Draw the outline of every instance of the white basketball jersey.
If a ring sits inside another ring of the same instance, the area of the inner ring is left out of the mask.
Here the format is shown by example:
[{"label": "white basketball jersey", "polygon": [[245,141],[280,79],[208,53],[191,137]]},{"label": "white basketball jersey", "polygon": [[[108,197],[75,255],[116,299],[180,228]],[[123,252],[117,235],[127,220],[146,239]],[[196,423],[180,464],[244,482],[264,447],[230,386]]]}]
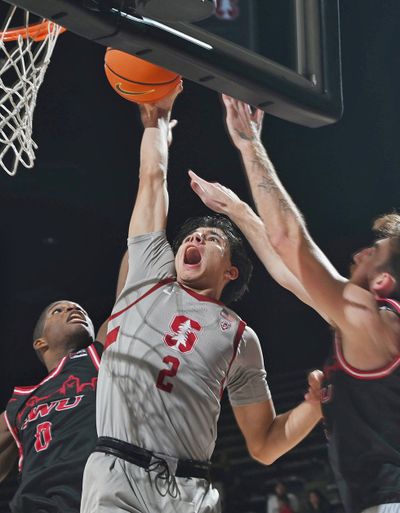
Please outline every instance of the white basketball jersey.
[{"label": "white basketball jersey", "polygon": [[153,233],[128,240],[129,260],[129,271],[126,285],[117,301],[109,321],[106,347],[99,373],[97,399],[97,427],[99,436],[110,436],[158,453],[184,459],[209,460],[214,449],[222,392],[227,385],[231,404],[236,405],[260,402],[270,398],[259,341],[256,336],[235,313],[221,303],[186,289],[175,281],[173,253],[163,233]]}]

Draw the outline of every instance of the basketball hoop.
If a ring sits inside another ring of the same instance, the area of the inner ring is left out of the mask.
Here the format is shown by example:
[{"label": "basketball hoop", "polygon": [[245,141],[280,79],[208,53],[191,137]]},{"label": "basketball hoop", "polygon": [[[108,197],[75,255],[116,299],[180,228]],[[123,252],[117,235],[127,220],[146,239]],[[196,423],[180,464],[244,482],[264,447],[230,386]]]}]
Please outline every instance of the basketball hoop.
[{"label": "basketball hoop", "polygon": [[7,15],[0,34],[0,48],[1,52],[0,67],[0,166],[11,176],[15,175],[20,162],[26,168],[33,168],[37,146],[32,137],[33,115],[36,104],[38,91],[42,83],[59,34],[65,30],[51,21],[40,19],[27,11],[12,6]]}]

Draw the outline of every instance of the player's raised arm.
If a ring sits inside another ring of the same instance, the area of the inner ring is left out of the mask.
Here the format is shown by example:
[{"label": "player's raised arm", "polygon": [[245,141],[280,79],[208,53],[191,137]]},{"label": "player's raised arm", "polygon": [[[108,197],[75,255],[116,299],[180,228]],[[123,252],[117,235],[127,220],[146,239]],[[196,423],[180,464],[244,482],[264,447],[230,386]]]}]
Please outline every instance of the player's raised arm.
[{"label": "player's raised arm", "polygon": [[139,187],[129,227],[129,237],[165,230],[168,210],[167,174],[168,156],[168,138],[173,124],[170,120],[172,107],[176,97],[182,89],[181,84],[170,96],[155,104],[146,104],[140,105],[140,110],[144,131],[142,139],[140,156]]},{"label": "player's raised arm", "polygon": [[218,213],[226,215],[236,224],[248,241],[259,258],[266,268],[269,273],[280,285],[293,293],[302,301],[317,310],[317,306],[313,304],[312,300],[300,282],[286,266],[282,260],[276,253],[272,247],[262,221],[248,204],[243,201],[232,191],[226,187],[218,183],[212,183],[205,180],[192,171],[188,171],[191,179],[191,187],[207,207]]},{"label": "player's raised arm", "polygon": [[[398,349],[398,335],[380,313],[374,295],[387,296],[392,292],[394,286],[388,274],[376,272],[376,283],[368,281],[367,285],[356,279],[347,280],[340,276],[311,238],[307,230],[304,219],[280,181],[260,139],[260,131],[262,116],[260,111],[252,111],[248,105],[237,100],[223,96],[226,109],[226,122],[229,134],[235,146],[239,149],[257,208],[265,226],[272,246],[287,267],[298,279],[318,309],[342,333],[346,356],[354,365],[367,368],[373,365],[384,365],[392,359]],[[360,349],[368,347],[369,357],[365,356],[366,352],[360,357]],[[383,251],[384,247],[377,246],[377,251]]]},{"label": "player's raised arm", "polygon": [[10,472],[16,462],[18,451],[12,435],[8,429],[5,418],[5,413],[3,412],[0,416],[0,482],[4,480]]}]

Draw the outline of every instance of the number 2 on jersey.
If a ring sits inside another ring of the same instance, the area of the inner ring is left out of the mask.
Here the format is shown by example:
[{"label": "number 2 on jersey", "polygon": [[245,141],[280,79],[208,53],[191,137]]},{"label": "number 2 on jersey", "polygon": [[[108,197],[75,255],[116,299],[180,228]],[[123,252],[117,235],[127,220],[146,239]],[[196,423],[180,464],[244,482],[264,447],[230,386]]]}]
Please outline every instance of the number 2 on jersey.
[{"label": "number 2 on jersey", "polygon": [[169,366],[169,368],[161,370],[158,376],[156,384],[157,388],[169,393],[172,392],[173,384],[165,381],[165,378],[170,377],[170,378],[176,376],[180,363],[179,359],[173,356],[169,355],[163,358],[163,362]]}]

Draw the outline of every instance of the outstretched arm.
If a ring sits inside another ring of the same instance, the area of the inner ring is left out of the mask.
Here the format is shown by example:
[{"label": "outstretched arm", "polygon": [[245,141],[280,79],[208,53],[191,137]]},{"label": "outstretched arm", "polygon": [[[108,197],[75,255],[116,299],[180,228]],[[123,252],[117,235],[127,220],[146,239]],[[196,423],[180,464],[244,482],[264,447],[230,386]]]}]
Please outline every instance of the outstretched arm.
[{"label": "outstretched arm", "polygon": [[[163,230],[165,229],[168,210],[168,195],[166,182],[168,158],[168,149],[172,142],[172,130],[177,124],[176,120],[170,120],[173,103],[182,89],[181,83],[170,96],[155,104],[146,104],[139,106],[144,130],[141,146],[139,178],[139,188],[129,226],[129,237]],[[128,261],[128,253],[125,252],[121,261],[116,288],[116,299],[118,298],[125,284],[129,270]],[[96,340],[104,344],[107,333],[108,319],[106,319],[100,327],[96,336]]]},{"label": "outstretched arm", "polygon": [[282,260],[276,253],[272,247],[263,223],[249,205],[244,202],[231,190],[218,183],[211,183],[201,178],[192,171],[188,171],[191,179],[191,186],[194,191],[200,198],[206,206],[216,212],[227,215],[239,228],[250,244],[260,260],[264,265],[269,273],[280,285],[293,293],[302,301],[317,310],[319,309],[313,303],[309,295],[300,282],[294,275],[285,265]]},{"label": "outstretched arm", "polygon": [[309,434],[322,417],[319,399],[320,388],[323,376],[322,371],[314,371],[308,376],[309,388],[305,401],[286,413],[276,416],[272,400],[248,405],[234,407],[233,410],[239,426],[245,438],[250,455],[255,459],[265,464],[271,464],[277,459],[295,446]]},{"label": "outstretched arm", "polygon": [[360,368],[369,369],[388,363],[394,357],[399,345],[399,335],[379,312],[374,296],[367,290],[348,281],[340,276],[309,235],[303,217],[281,183],[260,139],[260,131],[262,119],[261,111],[253,111],[243,102],[224,96],[223,98],[226,108],[226,122],[229,134],[235,146],[239,149],[257,208],[265,227],[273,248],[283,261],[286,266],[300,282],[318,309],[336,327],[341,330],[345,356],[349,363]]},{"label": "outstretched arm", "polygon": [[179,85],[172,95],[155,104],[144,104],[140,106],[141,119],[144,127],[144,131],[142,139],[140,156],[139,187],[129,226],[129,237],[164,230],[166,226],[168,209],[167,173],[168,155],[168,139],[171,127],[170,120],[172,108],[176,97],[182,89],[182,85]]}]

